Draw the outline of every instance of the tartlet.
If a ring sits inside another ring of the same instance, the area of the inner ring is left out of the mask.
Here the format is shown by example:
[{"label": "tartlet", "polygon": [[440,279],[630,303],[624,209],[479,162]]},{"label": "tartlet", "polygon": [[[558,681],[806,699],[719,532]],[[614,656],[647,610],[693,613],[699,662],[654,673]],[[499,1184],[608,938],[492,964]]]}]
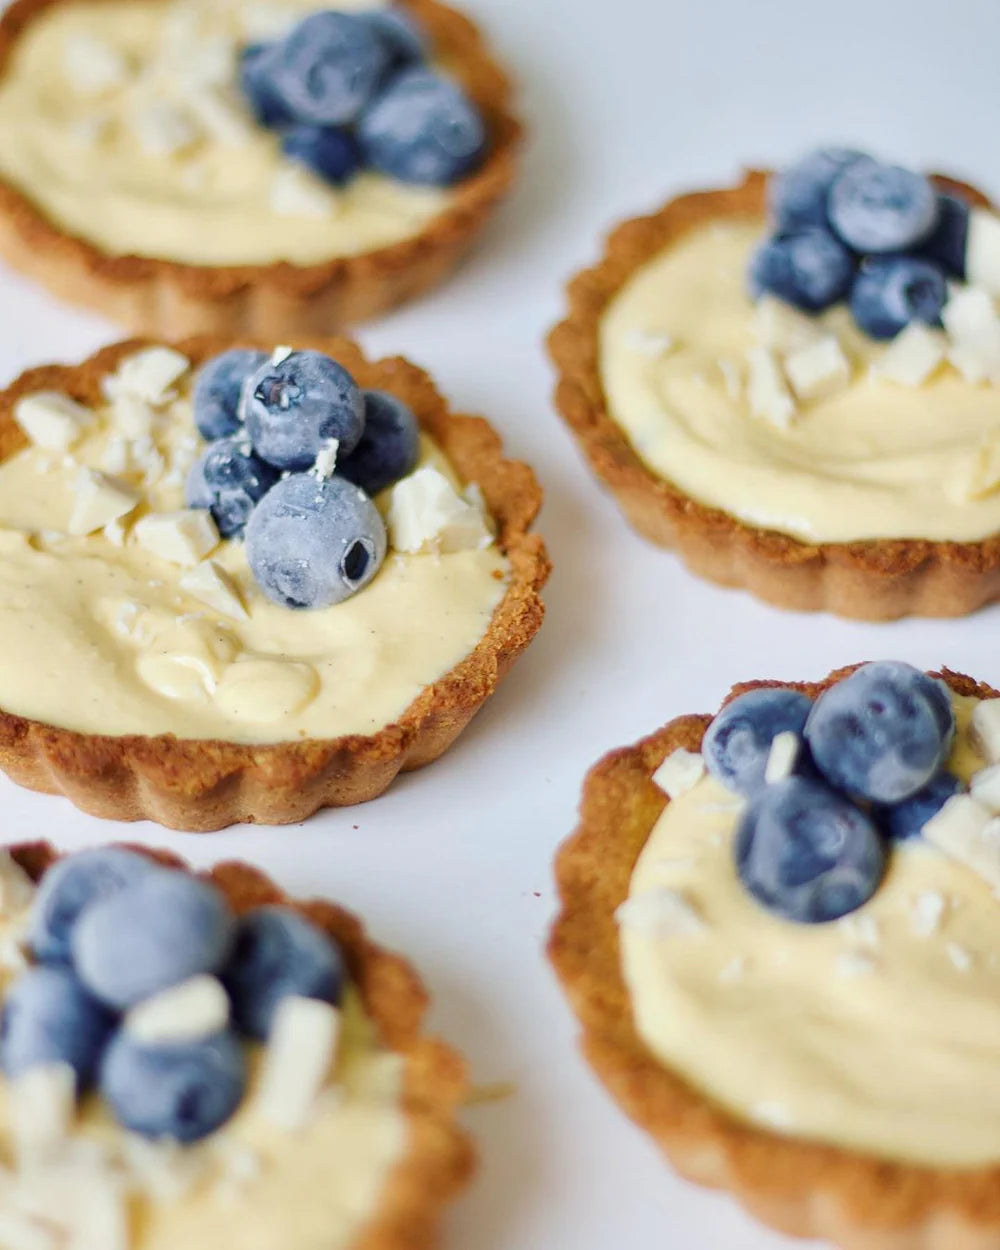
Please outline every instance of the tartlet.
[{"label": "tartlet", "polygon": [[[399,1105],[408,1126],[405,1153],[392,1164],[381,1188],[376,1209],[350,1240],[351,1250],[390,1250],[395,1247],[423,1247],[433,1244],[443,1207],[467,1184],[475,1167],[473,1150],[467,1137],[456,1123],[455,1116],[468,1091],[465,1062],[455,1051],[422,1031],[429,998],[416,972],[403,958],[382,949],[370,940],[361,922],[349,912],[329,901],[289,899],[267,876],[246,863],[231,861],[198,875],[219,890],[237,917],[260,906],[280,905],[293,910],[334,939],[344,958],[347,974],[379,1044],[401,1058]],[[61,857],[49,843],[38,842],[6,847],[12,859],[37,883]],[[130,847],[167,868],[190,871],[184,861],[167,852]],[[252,1183],[244,1202],[252,1209]]]},{"label": "tartlet", "polygon": [[[453,189],[447,207],[410,238],[369,251],[311,264],[246,264],[217,267],[108,251],[57,227],[24,191],[0,178],[0,254],[10,265],[69,302],[94,309],[133,332],[171,337],[187,333],[274,335],[324,334],[369,319],[421,294],[445,279],[462,259],[515,181],[522,127],[510,109],[511,85],[475,26],[464,15],[434,0],[399,0],[428,31],[435,51],[483,112],[490,134],[489,154],[479,168]],[[17,0],[0,19],[0,78],[18,42],[36,19],[64,0]]]},{"label": "tartlet", "polygon": [[[909,615],[944,617],[964,615],[995,599],[1000,590],[1000,538],[991,535],[979,541],[956,542],[901,538],[817,543],[745,522],[719,508],[705,505],[650,469],[610,413],[601,374],[599,332],[603,316],[619,291],[647,262],[687,234],[711,223],[765,217],[769,172],[751,171],[737,187],[691,193],[669,201],[658,213],[621,224],[610,236],[600,264],[577,275],[568,288],[569,313],[548,338],[549,351],[559,373],[555,404],[595,474],[614,495],[630,523],[651,542],[675,550],[694,573],[724,586],[745,589],[770,604],[793,610],[827,610],[846,617],[882,621]],[[940,175],[933,180],[940,190],[956,192],[973,206],[988,207],[988,201],[977,189]]]},{"label": "tartlet", "polygon": [[[559,851],[555,872],[562,905],[550,938],[549,957],[582,1028],[581,1046],[588,1063],[623,1110],[654,1139],[675,1169],[684,1177],[705,1186],[729,1190],[755,1217],[789,1235],[827,1239],[854,1250],[934,1250],[961,1246],[985,1250],[1000,1243],[998,1165],[936,1166],[893,1159],[794,1135],[794,1127],[774,1117],[774,1127],[733,1113],[662,1062],[639,1034],[623,969],[617,912],[628,895],[634,867],[653,829],[671,801],[652,777],[674,752],[699,752],[712,716],[688,715],[676,719],[633,746],[612,752],[591,769],[584,787],[578,829]],[[818,683],[748,682],[735,687],[724,704],[749,691],[790,688],[814,699],[857,669],[850,665]],[[940,675],[953,694],[975,700],[997,700],[996,689],[945,668]],[[878,941],[878,929],[859,923],[854,937]],[[788,926],[793,930],[837,928],[829,924]]]},{"label": "tartlet", "polygon": [[[485,634],[464,660],[425,688],[398,718],[375,733],[256,744],[181,738],[172,734],[107,736],[70,730],[0,711],[0,766],[17,783],[46,793],[61,794],[92,815],[121,820],[151,819],[172,828],[206,832],[240,822],[286,824],[303,820],[321,807],[359,803],[379,795],[400,772],[419,768],[441,756],[476,713],[541,626],[544,611],[539,595],[550,566],[542,541],[528,531],[541,503],[541,492],[529,467],[503,458],[499,439],[484,419],[453,415],[425,373],[399,357],[369,363],[351,341],[339,339],[297,341],[335,356],[363,386],[387,389],[406,402],[461,476],[478,483],[497,528],[497,542],[510,566],[509,580]],[[106,348],[79,366],[48,366],[27,371],[0,398],[0,461],[24,447],[27,440],[12,416],[19,397],[40,391],[59,391],[87,404],[100,400],[102,378],[144,344],[135,340]],[[201,337],[185,340],[176,346],[195,365],[234,343]]]}]

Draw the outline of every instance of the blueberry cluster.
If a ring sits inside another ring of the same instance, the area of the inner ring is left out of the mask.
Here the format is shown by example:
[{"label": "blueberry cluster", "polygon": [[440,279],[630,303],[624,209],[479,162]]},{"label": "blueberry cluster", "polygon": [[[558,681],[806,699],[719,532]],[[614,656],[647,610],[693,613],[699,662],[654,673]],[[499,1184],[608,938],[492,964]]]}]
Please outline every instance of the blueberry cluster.
[{"label": "blueberry cluster", "polygon": [[322,10],[304,19],[284,38],[272,44],[250,46],[241,54],[240,85],[259,123],[280,133],[283,152],[335,186],[342,186],[365,166],[406,183],[440,186],[450,185],[473,171],[485,154],[488,136],[482,113],[457,84],[428,68],[426,36],[404,10],[394,7],[371,12],[349,13]]},{"label": "blueberry cluster", "polygon": [[819,149],[770,180],[769,205],[774,231],[752,256],[748,275],[753,298],[768,292],[810,314],[846,299],[857,326],[875,339],[890,340],[913,321],[938,327],[948,295],[948,278],[964,280],[970,206],[957,196],[938,191],[926,177],[904,168],[884,164],[854,149]]},{"label": "blueberry cluster", "polygon": [[[214,886],[119,847],[90,849],[59,861],[43,878],[31,915],[30,943],[36,962],[9,987],[0,1017],[0,1068],[11,1079],[41,1065],[65,1063],[74,1070],[79,1092],[96,1085],[121,1125],[142,1136],[191,1143],[217,1130],[237,1109],[247,1087],[243,1037],[266,1041],[279,1003],[290,995],[338,1003],[345,975],[341,953],[329,937],[290,908],[264,905],[237,918]],[[155,995],[202,973],[219,977],[230,999],[231,1023],[211,1035],[152,1042],[129,1030],[126,1012]]]},{"label": "blueberry cluster", "polygon": [[[419,427],[412,410],[389,393],[362,390],[341,364],[316,351],[292,352],[280,360],[248,349],[232,349],[208,361],[199,372],[193,392],[194,420],[209,444],[189,472],[184,492],[188,507],[209,509],[223,538],[245,538],[248,563],[259,586],[272,601],[291,608],[322,608],[342,601],[371,581],[384,560],[387,543],[384,523],[371,497],[414,469],[419,455]],[[335,455],[336,473],[328,474],[314,469],[325,450]]]},{"label": "blueberry cluster", "polygon": [[[833,920],[862,906],[874,893],[884,873],[889,842],[914,837],[959,787],[958,779],[945,768],[955,730],[951,700],[943,683],[902,662],[884,661],[864,665],[823,693],[816,701],[788,688],[758,688],[736,698],[715,717],[705,735],[702,749],[707,768],[723,785],[749,798],[734,841],[736,865],[743,884],[760,903],[789,920],[814,924]],[[768,785],[765,772],[772,742],[780,732],[794,733],[803,743],[792,775]]]}]

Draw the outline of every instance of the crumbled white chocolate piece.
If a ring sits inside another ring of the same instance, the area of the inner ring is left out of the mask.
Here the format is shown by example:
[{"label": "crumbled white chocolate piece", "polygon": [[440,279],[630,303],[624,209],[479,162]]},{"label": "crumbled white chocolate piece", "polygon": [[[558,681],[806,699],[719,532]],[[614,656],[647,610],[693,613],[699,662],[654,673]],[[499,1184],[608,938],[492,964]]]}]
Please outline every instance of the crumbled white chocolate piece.
[{"label": "crumbled white chocolate piece", "polygon": [[736,403],[743,397],[743,376],[739,365],[731,359],[720,357],[716,363],[723,380],[724,385],[728,398]]},{"label": "crumbled white chocolate piece", "polygon": [[223,147],[236,148],[246,147],[259,131],[248,111],[227,91],[211,85],[200,85],[185,93],[185,101],[205,133],[216,143]]},{"label": "crumbled white chocolate piece", "polygon": [[152,513],[141,518],[133,528],[132,535],[138,545],[155,556],[175,564],[193,567],[218,546],[220,540],[218,532],[210,513],[203,509],[185,509],[174,512]]},{"label": "crumbled white chocolate piece", "polygon": [[920,322],[914,321],[904,328],[891,343],[872,370],[876,376],[903,386],[918,387],[925,383],[937,370],[946,357],[947,345],[942,335]]},{"label": "crumbled white chocolate piece", "polygon": [[29,1068],[9,1082],[9,1099],[11,1127],[17,1157],[22,1163],[39,1159],[53,1152],[66,1138],[75,1113],[76,1091],[76,1078],[74,1070],[68,1063],[53,1062]]},{"label": "crumbled white chocolate piece", "polygon": [[975,286],[953,287],[942,312],[942,320],[948,336],[959,355],[957,363],[953,354],[950,358],[964,373],[966,369],[995,381],[1000,380],[1000,317],[989,293]]},{"label": "crumbled white chocolate piece", "polygon": [[[220,36],[208,37],[196,34],[177,44],[170,51],[165,64],[166,75],[179,81],[185,89],[182,94],[188,101],[194,93],[186,88],[229,88],[236,79],[238,51],[236,45],[229,39]],[[204,127],[211,134],[215,134],[207,122]]]},{"label": "crumbled white chocolate piece", "polygon": [[277,366],[281,364],[291,356],[294,352],[294,348],[286,344],[282,344],[275,347],[271,355],[269,363],[273,366]]},{"label": "crumbled white chocolate piece", "polygon": [[851,366],[835,335],[826,335],[812,343],[798,348],[784,356],[784,371],[795,395],[801,402],[826,398],[846,388],[851,381]]},{"label": "crumbled white chocolate piece", "polygon": [[966,948],[954,942],[947,942],[945,947],[948,957],[954,967],[960,972],[967,972],[971,968],[973,961],[971,954]]},{"label": "crumbled white chocolate piece", "polygon": [[793,1127],[794,1121],[790,1111],[785,1104],[774,1100],[761,1100],[753,1105],[751,1114],[757,1121],[777,1130],[788,1130]]},{"label": "crumbled white chocolate piece", "polygon": [[728,961],[719,971],[718,979],[721,984],[733,984],[742,980],[745,975],[748,965],[748,961],[746,955],[738,954]]},{"label": "crumbled white chocolate piece", "polygon": [[316,1100],[330,1076],[335,1060],[339,1041],[340,1017],[338,1010],[326,1002],[290,995],[281,1001],[275,1014],[256,1098],[256,1109],[261,1118],[277,1128],[290,1132],[298,1131],[306,1125],[313,1114]]},{"label": "crumbled white chocolate piece", "polygon": [[1000,763],[990,765],[977,771],[971,778],[969,787],[972,797],[994,816],[1000,814]]},{"label": "crumbled white chocolate piece", "polygon": [[614,917],[620,926],[651,938],[695,935],[705,930],[706,926],[703,918],[688,898],[677,890],[663,886],[626,899],[617,909]]},{"label": "crumbled white chocolate piece", "polygon": [[114,403],[120,395],[125,394],[146,402],[155,408],[166,404],[176,397],[175,386],[191,368],[189,359],[172,348],[161,346],[154,346],[139,351],[121,361],[116,372],[106,379],[106,390]]},{"label": "crumbled white chocolate piece", "polygon": [[965,258],[968,283],[975,287],[979,287],[994,296],[1000,296],[1000,220],[995,213],[987,209],[975,207],[970,210]]},{"label": "crumbled white chocolate piece", "polygon": [[980,754],[990,763],[1000,762],[1000,698],[979,700],[974,706],[971,719],[970,732],[971,741]]},{"label": "crumbled white chocolate piece", "polygon": [[118,433],[124,438],[130,440],[151,439],[155,415],[151,405],[146,399],[127,391],[122,391],[115,394],[112,401],[111,420]]},{"label": "crumbled white chocolate piece", "polygon": [[753,415],[764,420],[779,429],[784,430],[790,427],[796,414],[796,406],[777,361],[768,349],[763,347],[752,347],[747,352],[748,375],[747,388],[747,401]]},{"label": "crumbled white chocolate piece", "polygon": [[793,774],[801,749],[801,741],[798,735],[791,731],[781,731],[772,741],[765,767],[764,780],[769,785],[786,779]]},{"label": "crumbled white chocolate piece", "polygon": [[129,465],[129,449],[125,438],[114,436],[109,438],[102,452],[100,460],[100,466],[103,471],[113,476],[120,475],[128,471]]},{"label": "crumbled white chocolate piece", "polygon": [[835,963],[835,972],[838,977],[848,979],[875,974],[877,970],[877,963],[871,954],[863,951],[849,951],[840,953],[837,957]]},{"label": "crumbled white chocolate piece", "polygon": [[100,471],[83,466],[79,471],[74,487],[74,502],[68,525],[69,533],[73,535],[87,535],[126,515],[134,509],[139,501],[139,495],[127,484]]},{"label": "crumbled white chocolate piece", "polygon": [[928,938],[937,933],[943,921],[947,906],[945,898],[938,891],[922,891],[913,900],[911,911],[911,929],[916,936]]},{"label": "crumbled white chocolate piece", "polygon": [[774,296],[765,294],[756,302],[750,323],[750,329],[758,345],[782,356],[809,346],[828,333],[819,322]]},{"label": "crumbled white chocolate piece", "polygon": [[221,1135],[212,1143],[215,1147],[214,1154],[219,1166],[219,1174],[215,1188],[215,1195],[225,1200],[237,1200],[245,1193],[246,1189],[259,1179],[263,1172],[263,1161],[259,1153],[238,1142]]},{"label": "crumbled white chocolate piece", "polygon": [[77,94],[90,98],[97,98],[119,87],[127,80],[128,68],[124,58],[110,43],[81,30],[67,37],[63,46],[63,65],[69,84]]},{"label": "crumbled white chocolate piece", "polygon": [[494,539],[481,511],[459,495],[445,476],[436,469],[426,465],[398,482],[392,488],[388,519],[388,525],[391,543],[395,550],[414,553],[430,551],[449,552],[488,547]]},{"label": "crumbled white chocolate piece", "polygon": [[922,832],[923,838],[952,858],[964,864],[995,889],[1000,887],[1000,821],[992,816],[989,810],[970,795],[958,794],[949,799],[943,806],[924,826]]},{"label": "crumbled white chocolate piece", "polygon": [[677,748],[667,756],[652,775],[652,781],[673,800],[688,792],[699,782],[706,772],[704,760],[700,752],[692,752],[682,748]]},{"label": "crumbled white chocolate piece", "polygon": [[322,480],[330,479],[335,473],[339,448],[339,440],[332,438],[325,441],[320,447],[310,471],[313,475]]},{"label": "crumbled white chocolate piece", "polygon": [[84,430],[93,420],[93,414],[88,408],[61,392],[43,391],[24,396],[16,402],[13,412],[15,420],[32,444],[47,451],[64,453],[76,442]]},{"label": "crumbled white chocolate piece", "polygon": [[672,349],[674,342],[670,335],[663,333],[635,329],[628,332],[624,339],[625,345],[628,349],[637,353],[651,358],[655,358],[665,355]]},{"label": "crumbled white chocolate piece", "polygon": [[128,122],[142,151],[147,155],[157,157],[170,157],[191,147],[199,137],[198,129],[188,112],[180,105],[161,99],[148,99],[128,111]]},{"label": "crumbled white chocolate piece", "polygon": [[273,174],[270,191],[269,204],[272,212],[280,216],[308,218],[325,218],[337,214],[340,202],[336,192],[303,167],[288,162],[279,166]]},{"label": "crumbled white chocolate piece", "polygon": [[181,1043],[209,1037],[223,1030],[229,1023],[229,998],[218,979],[209,975],[196,975],[141,1002],[126,1013],[123,1025],[127,1033],[140,1043],[152,1045]]},{"label": "crumbled white chocolate piece", "polygon": [[235,582],[226,571],[214,561],[209,560],[184,573],[179,580],[180,588],[196,599],[224,615],[240,620],[247,619],[248,615]]},{"label": "crumbled white chocolate piece", "polygon": [[855,912],[849,914],[838,922],[848,938],[863,947],[874,950],[878,948],[880,941],[880,930],[878,922],[872,915],[864,912]]}]

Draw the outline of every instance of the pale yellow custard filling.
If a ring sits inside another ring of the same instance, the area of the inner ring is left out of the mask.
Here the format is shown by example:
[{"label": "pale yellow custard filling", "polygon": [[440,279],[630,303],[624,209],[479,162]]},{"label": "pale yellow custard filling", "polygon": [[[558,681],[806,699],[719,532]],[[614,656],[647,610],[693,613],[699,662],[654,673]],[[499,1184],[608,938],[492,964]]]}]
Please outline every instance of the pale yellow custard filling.
[{"label": "pale yellow custard filling", "polygon": [[[12,713],[81,732],[119,735],[172,733],[180,737],[258,743],[374,732],[396,719],[421,692],[471,653],[489,628],[494,610],[505,592],[509,564],[496,545],[441,553],[400,553],[391,548],[375,580],[344,602],[325,609],[295,610],[274,604],[257,588],[240,541],[224,541],[207,557],[230,576],[247,614],[242,618],[217,611],[179,585],[188,569],[153,554],[136,542],[135,521],[145,513],[183,508],[183,473],[199,444],[188,400],[182,396],[155,416],[144,459],[156,476],[117,538],[100,531],[82,538],[68,535],[81,465],[100,468],[122,441],[106,408],[64,458],[31,446],[0,464],[0,707]],[[441,452],[425,436],[422,461],[456,480]],[[121,480],[142,484],[142,465]]]},{"label": "pale yellow custard filling", "polygon": [[[54,4],[33,20],[18,40],[0,78],[0,174],[28,197],[63,231],[80,236],[110,255],[135,255],[208,266],[290,263],[306,265],[375,250],[415,236],[449,204],[449,192],[405,185],[369,171],[337,190],[282,157],[277,135],[254,122],[236,86],[237,49],[322,7],[313,0],[270,0],[269,4],[215,0],[210,4],[132,0],[128,3],[93,2]],[[106,72],[107,84],[76,90],[66,64],[83,61],[83,82],[89,84],[94,57],[106,58],[108,48],[119,69]],[[376,0],[337,0],[337,9],[373,7]]]},{"label": "pale yellow custard filling", "polygon": [[972,541],[1000,532],[1000,481],[994,455],[1000,420],[996,390],[972,384],[950,367],[941,367],[918,386],[904,386],[876,374],[886,348],[856,329],[844,304],[820,316],[818,324],[836,337],[851,367],[850,382],[834,393],[802,402],[787,429],[753,414],[747,400],[747,353],[756,343],[746,277],[749,255],[765,234],[764,220],[726,220],[691,231],[640,267],[611,302],[600,324],[600,372],[609,412],[647,466],[691,497],[749,523],[815,543],[900,538]]},{"label": "pale yellow custard filling", "polygon": [[[630,900],[646,899],[644,923],[621,916],[621,958],[638,1032],[657,1057],[714,1101],[748,1121],[800,1138],[829,1143],[895,1160],[949,1167],[997,1163],[1000,1153],[1000,902],[981,878],[919,839],[894,846],[885,879],[867,905],[837,923],[797,925],[764,910],[741,885],[733,865],[732,842],[741,807],[738,798],[707,776],[665,808],[638,861],[630,884]],[[955,698],[959,730],[950,766],[965,779],[983,765],[967,737],[973,699]],[[669,932],[657,925],[658,891],[682,897],[702,923]]]}]

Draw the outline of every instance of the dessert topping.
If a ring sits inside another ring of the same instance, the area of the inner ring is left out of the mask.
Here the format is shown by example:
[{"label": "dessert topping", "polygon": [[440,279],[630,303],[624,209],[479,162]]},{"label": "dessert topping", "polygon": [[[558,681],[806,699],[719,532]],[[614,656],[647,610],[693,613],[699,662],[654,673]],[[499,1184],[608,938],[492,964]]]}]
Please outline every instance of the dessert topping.
[{"label": "dessert topping", "polygon": [[85,427],[92,423],[93,415],[88,408],[62,393],[45,391],[27,395],[18,400],[14,408],[15,420],[33,444],[48,451],[65,452],[73,445]]},{"label": "dessert topping", "polygon": [[672,799],[679,797],[693,788],[705,773],[705,762],[701,753],[689,751],[683,748],[678,748],[668,755],[652,776],[652,781]]}]

